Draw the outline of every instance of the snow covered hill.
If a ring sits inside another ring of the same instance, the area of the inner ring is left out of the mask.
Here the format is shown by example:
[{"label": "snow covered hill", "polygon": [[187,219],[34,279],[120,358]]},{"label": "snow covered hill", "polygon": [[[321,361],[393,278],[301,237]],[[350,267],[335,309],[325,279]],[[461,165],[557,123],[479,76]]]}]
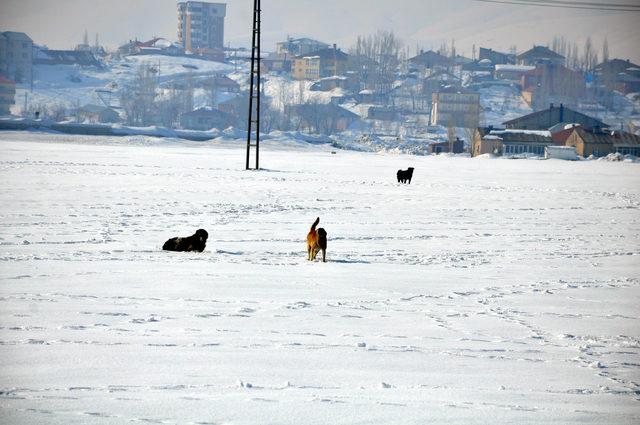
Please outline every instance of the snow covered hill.
[{"label": "snow covered hill", "polygon": [[[153,66],[158,71],[159,83],[182,79],[190,75],[197,76],[230,73],[234,68],[230,65],[222,63],[182,57],[176,57],[157,55],[144,55],[140,56],[129,56],[121,60],[108,62],[104,69],[66,65],[34,65],[34,84],[32,92],[30,84],[22,84],[18,86],[16,97],[17,103],[14,108],[16,113],[22,110],[26,94],[28,104],[62,105],[72,108],[90,103],[99,104],[98,91],[112,91],[111,99],[115,105],[119,103],[119,91],[123,86],[132,81],[142,64]],[[108,93],[105,98],[109,98]]]},{"label": "snow covered hill", "polygon": [[[330,146],[271,140],[263,142],[263,172],[243,172],[243,145],[228,139],[200,144],[139,136],[116,139],[24,133],[0,133],[0,373],[0,416],[5,424],[110,424],[134,422],[202,424],[459,424],[516,423],[539,424],[638,424],[640,260],[640,179],[638,164],[426,157],[333,151]],[[306,262],[304,237],[317,216],[329,235],[328,264]],[[160,248],[167,238],[192,234],[200,226],[211,234],[204,254],[165,253]],[[412,186],[395,183],[396,169],[416,167]]]}]

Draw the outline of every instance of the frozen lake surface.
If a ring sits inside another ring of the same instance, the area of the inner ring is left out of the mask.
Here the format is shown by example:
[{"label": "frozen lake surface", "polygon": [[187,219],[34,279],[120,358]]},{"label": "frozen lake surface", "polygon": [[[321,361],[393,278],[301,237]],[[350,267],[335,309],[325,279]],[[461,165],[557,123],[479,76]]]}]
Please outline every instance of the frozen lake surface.
[{"label": "frozen lake surface", "polygon": [[[196,424],[491,424],[640,424],[640,165],[625,163],[417,157],[340,151],[331,155],[330,147],[281,142],[265,143],[262,154],[264,172],[245,172],[242,142],[189,143],[140,137],[114,139],[23,133],[0,133],[0,422],[7,424],[110,424],[134,422]],[[307,263],[304,237],[318,215],[329,236],[328,263]],[[179,254],[160,251],[169,237],[190,235],[200,227],[211,234],[204,254]],[[396,184],[395,170],[416,167],[412,186]]]}]

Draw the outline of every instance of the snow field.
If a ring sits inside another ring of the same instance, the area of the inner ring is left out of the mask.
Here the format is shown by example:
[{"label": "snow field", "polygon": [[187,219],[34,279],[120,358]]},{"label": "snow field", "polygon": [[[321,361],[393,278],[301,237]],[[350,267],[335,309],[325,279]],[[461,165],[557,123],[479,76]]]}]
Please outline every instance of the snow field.
[{"label": "snow field", "polygon": [[[202,144],[140,137],[108,138],[1,132],[0,283],[0,416],[4,423],[76,424],[129,422],[222,424],[485,423],[630,424],[640,420],[638,407],[640,335],[638,331],[640,198],[638,164],[426,157],[336,151],[325,145],[265,141],[262,156],[263,172],[244,172],[243,144],[223,139]],[[317,215],[329,235],[328,264],[306,262],[305,235]],[[159,249],[169,237],[189,235],[202,226],[211,234],[204,254],[165,253]],[[395,171],[416,167],[412,186],[397,185]]]}]

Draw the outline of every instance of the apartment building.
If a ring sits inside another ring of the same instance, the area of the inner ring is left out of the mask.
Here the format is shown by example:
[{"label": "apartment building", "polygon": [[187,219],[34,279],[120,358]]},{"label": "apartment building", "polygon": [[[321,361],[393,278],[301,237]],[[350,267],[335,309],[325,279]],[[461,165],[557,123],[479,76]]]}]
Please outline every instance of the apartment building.
[{"label": "apartment building", "polygon": [[293,77],[296,79],[316,80],[320,78],[330,77],[345,74],[349,56],[336,47],[335,43],[332,48],[325,48],[300,57],[295,57],[293,65]]},{"label": "apartment building", "polygon": [[299,80],[316,80],[320,78],[320,68],[321,60],[320,56],[304,56],[306,57],[295,58],[293,64],[293,78]]},{"label": "apartment building", "polygon": [[479,93],[470,91],[464,89],[446,88],[437,92],[432,94],[432,101],[431,124],[436,125],[472,128],[477,127],[479,122],[480,104],[480,97]]},{"label": "apartment building", "polygon": [[197,1],[184,1],[178,3],[178,39],[186,51],[194,52],[200,49],[223,49],[224,45],[224,23],[226,15],[226,3],[212,3]]},{"label": "apartment building", "polygon": [[12,80],[18,83],[24,83],[30,81],[32,76],[33,54],[33,41],[27,34],[20,32],[8,31],[1,33],[0,42],[0,73]]}]

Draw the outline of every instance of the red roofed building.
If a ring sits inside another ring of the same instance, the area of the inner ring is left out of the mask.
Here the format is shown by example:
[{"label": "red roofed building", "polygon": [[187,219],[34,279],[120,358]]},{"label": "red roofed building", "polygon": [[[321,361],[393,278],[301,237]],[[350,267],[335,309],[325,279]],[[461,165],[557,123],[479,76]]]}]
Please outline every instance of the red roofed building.
[{"label": "red roofed building", "polygon": [[576,128],[581,126],[578,125],[576,126],[572,126],[570,127],[557,132],[553,132],[552,134],[552,138],[555,145],[561,146],[565,146],[566,144],[567,139],[572,135],[575,129]]}]

